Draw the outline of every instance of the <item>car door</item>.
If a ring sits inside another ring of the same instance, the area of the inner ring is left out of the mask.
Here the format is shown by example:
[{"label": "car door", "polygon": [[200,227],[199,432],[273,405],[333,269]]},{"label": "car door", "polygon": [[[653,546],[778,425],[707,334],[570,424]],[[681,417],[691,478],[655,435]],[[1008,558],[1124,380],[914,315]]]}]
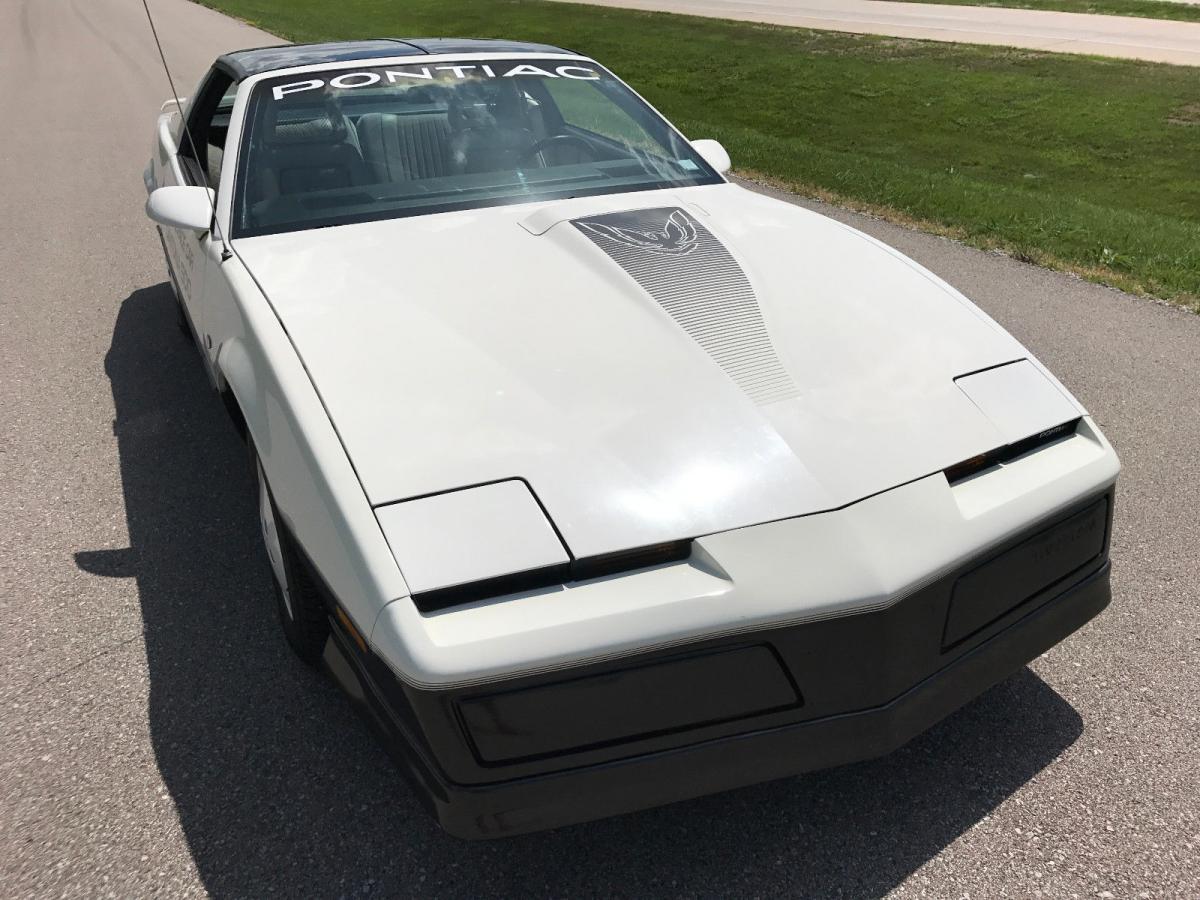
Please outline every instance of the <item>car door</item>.
[{"label": "car door", "polygon": [[[185,122],[170,100],[168,113],[159,119],[154,169],[154,186],[189,185],[218,189],[230,114],[236,89],[231,77],[220,70],[212,69],[188,107]],[[222,246],[209,230],[202,233],[160,226],[159,230],[176,291],[196,341],[208,360],[212,346],[204,330],[206,274],[212,267],[212,259],[219,259]]]}]

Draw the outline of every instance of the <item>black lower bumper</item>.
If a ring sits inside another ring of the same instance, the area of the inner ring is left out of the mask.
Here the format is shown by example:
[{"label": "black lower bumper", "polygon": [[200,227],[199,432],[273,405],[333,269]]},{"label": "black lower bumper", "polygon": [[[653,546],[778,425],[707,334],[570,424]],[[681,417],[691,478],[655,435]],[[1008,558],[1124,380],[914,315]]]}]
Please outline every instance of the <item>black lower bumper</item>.
[{"label": "black lower bumper", "polygon": [[1025,533],[883,610],[765,631],[580,669],[572,673],[521,678],[492,689],[423,690],[400,684],[378,658],[358,652],[343,632],[335,631],[340,677],[367,706],[398,761],[447,832],[466,838],[498,837],[586,821],[887,754],[1058,643],[1101,611],[1110,601],[1108,546],[1112,498],[1107,495]]}]

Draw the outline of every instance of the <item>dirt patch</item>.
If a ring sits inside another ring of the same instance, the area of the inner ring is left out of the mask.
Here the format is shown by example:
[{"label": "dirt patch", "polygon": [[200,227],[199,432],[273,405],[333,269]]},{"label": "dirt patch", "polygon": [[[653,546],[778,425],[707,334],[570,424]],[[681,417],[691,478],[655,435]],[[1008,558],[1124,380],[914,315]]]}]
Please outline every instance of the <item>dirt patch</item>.
[{"label": "dirt patch", "polygon": [[1182,105],[1170,113],[1167,118],[1168,125],[1187,126],[1200,126],[1200,101]]}]

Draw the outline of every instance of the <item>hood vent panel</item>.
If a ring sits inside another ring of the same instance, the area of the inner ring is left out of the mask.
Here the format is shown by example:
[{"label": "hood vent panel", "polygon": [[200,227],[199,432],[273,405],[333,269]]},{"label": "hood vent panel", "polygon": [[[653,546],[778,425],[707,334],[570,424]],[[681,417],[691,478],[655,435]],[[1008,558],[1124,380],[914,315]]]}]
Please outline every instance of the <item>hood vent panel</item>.
[{"label": "hood vent panel", "polygon": [[628,273],[723,370],[755,403],[766,404],[794,397],[799,393],[791,376],[783,366],[768,333],[754,291],[742,269],[722,243],[698,221],[681,208],[660,208],[622,212],[573,220],[573,224]]}]

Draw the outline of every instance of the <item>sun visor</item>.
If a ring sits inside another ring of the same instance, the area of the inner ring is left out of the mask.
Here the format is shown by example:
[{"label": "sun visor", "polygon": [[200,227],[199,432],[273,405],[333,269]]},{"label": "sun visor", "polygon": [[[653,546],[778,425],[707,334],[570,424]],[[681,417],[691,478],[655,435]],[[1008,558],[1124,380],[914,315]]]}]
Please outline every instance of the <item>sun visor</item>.
[{"label": "sun visor", "polygon": [[954,379],[957,385],[1002,434],[1006,444],[1011,444],[1078,417],[1083,412],[1029,360],[1021,360]]},{"label": "sun visor", "polygon": [[404,578],[413,594],[434,591],[570,562],[570,557],[532,492],[522,480],[509,480],[392,504],[374,510]]}]

